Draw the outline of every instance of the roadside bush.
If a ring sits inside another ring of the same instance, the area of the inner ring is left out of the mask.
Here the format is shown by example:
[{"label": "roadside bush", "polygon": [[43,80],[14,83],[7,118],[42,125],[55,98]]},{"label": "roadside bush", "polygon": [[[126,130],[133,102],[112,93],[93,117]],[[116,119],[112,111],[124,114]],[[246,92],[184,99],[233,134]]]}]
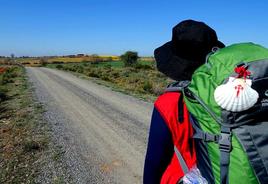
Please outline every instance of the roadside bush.
[{"label": "roadside bush", "polygon": [[122,73],[122,77],[129,77],[130,72],[128,71],[123,71]]},{"label": "roadside bush", "polygon": [[87,67],[91,65],[90,62],[84,62],[81,64],[85,67]]},{"label": "roadside bush", "polygon": [[139,69],[148,70],[152,70],[153,68],[153,67],[149,65],[145,65],[140,63],[137,63],[134,67],[136,68],[134,69]]},{"label": "roadside bush", "polygon": [[16,67],[10,67],[6,69],[6,71],[2,74],[2,78],[1,82],[0,80],[1,84],[11,83],[15,80],[13,79],[18,76],[17,71],[18,68]]},{"label": "roadside bush", "polygon": [[104,65],[104,68],[107,69],[111,70],[112,66],[110,63],[108,63]]},{"label": "roadside bush", "polygon": [[17,77],[18,77],[18,67],[7,67],[9,68],[5,68],[4,73],[3,71],[0,75],[0,101],[3,101],[7,99],[7,95],[6,94],[8,91],[6,86],[5,85],[5,84],[14,82],[14,78]]},{"label": "roadside bush", "polygon": [[104,74],[103,76],[103,73],[100,77],[101,79],[107,81],[111,81],[109,77],[110,76],[108,76]]},{"label": "roadside bush", "polygon": [[166,78],[166,77],[163,73],[159,72],[157,72],[156,77],[162,78]]},{"label": "roadside bush", "polygon": [[53,61],[50,63],[57,64],[63,64],[65,62],[59,61]]},{"label": "roadside bush", "polygon": [[59,69],[63,69],[63,66],[59,64],[55,66],[57,67],[55,68]]},{"label": "roadside bush", "polygon": [[99,72],[94,70],[90,70],[92,71],[88,72],[88,76],[91,77],[100,78]]},{"label": "roadside bush", "polygon": [[157,96],[161,95],[162,94],[163,94],[165,87],[163,85],[156,83],[155,82],[152,86],[152,93],[156,95]]},{"label": "roadside bush", "polygon": [[111,73],[111,77],[116,78],[118,78],[120,76],[119,72],[115,71],[112,71]]},{"label": "roadside bush", "polygon": [[80,65],[76,64],[71,64],[73,65],[65,65],[64,64],[63,69],[66,70],[74,72],[83,73],[84,71],[84,67]]},{"label": "roadside bush", "polygon": [[141,78],[136,76],[132,76],[134,77],[131,77],[128,79],[129,83],[138,83],[143,79]]},{"label": "roadside bush", "polygon": [[150,93],[152,92],[152,87],[153,87],[151,82],[147,80],[146,80],[143,85],[143,90],[147,92],[151,92]]},{"label": "roadside bush", "polygon": [[7,99],[7,95],[6,94],[8,91],[6,87],[2,86],[0,86],[0,102],[6,100]]},{"label": "roadside bush", "polygon": [[83,73],[84,69],[81,65],[75,65],[75,69],[77,69],[75,71],[79,73]]},{"label": "roadside bush", "polygon": [[38,144],[39,143],[33,140],[27,140],[27,141],[23,143],[23,150],[26,152],[32,152],[40,149],[40,145]]}]

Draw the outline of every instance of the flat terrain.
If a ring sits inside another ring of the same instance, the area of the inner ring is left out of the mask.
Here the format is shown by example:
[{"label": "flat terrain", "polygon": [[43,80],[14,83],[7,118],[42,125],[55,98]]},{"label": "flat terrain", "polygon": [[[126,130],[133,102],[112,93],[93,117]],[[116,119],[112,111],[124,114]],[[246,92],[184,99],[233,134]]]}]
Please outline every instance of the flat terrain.
[{"label": "flat terrain", "polygon": [[115,92],[110,89],[76,77],[71,74],[62,71],[45,68],[27,68],[28,75],[35,89],[38,100],[44,104],[46,112],[44,113],[45,118],[50,124],[52,130],[53,138],[63,151],[63,156],[68,167],[70,177],[74,183],[141,183],[148,132],[153,105],[130,96]]}]

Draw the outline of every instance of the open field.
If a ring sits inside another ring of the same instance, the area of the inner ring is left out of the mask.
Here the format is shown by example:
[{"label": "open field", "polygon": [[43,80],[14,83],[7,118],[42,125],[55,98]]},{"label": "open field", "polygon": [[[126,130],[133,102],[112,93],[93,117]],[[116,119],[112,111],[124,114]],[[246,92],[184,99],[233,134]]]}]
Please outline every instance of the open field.
[{"label": "open field", "polygon": [[[23,65],[25,66],[29,66],[38,67],[46,64],[73,63],[77,63],[98,62],[96,63],[103,62],[113,62],[120,61],[120,57],[118,56],[109,56],[89,55],[82,55],[84,56],[76,55],[73,55],[69,56],[54,56],[34,57],[30,57],[10,58],[0,58],[0,64],[14,63],[18,63]],[[150,62],[154,61],[155,60],[151,57],[142,57],[138,60]]]}]

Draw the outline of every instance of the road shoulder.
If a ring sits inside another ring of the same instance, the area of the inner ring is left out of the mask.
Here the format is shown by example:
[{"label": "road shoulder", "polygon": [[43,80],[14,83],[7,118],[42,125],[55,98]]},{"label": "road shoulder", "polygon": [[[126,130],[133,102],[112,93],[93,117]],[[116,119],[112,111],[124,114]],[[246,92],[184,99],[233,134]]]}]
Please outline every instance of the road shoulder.
[{"label": "road shoulder", "polygon": [[[5,73],[0,74],[1,78],[0,90],[2,97],[0,104],[0,183],[43,183],[45,179],[48,183],[63,183],[66,181],[71,181],[71,179],[65,176],[64,169],[60,162],[61,154],[61,149],[52,143],[50,129],[43,117],[44,110],[42,105],[36,100],[32,86],[27,79],[25,68],[14,66],[5,66],[6,70]],[[47,168],[50,168],[49,172],[46,172]]]}]

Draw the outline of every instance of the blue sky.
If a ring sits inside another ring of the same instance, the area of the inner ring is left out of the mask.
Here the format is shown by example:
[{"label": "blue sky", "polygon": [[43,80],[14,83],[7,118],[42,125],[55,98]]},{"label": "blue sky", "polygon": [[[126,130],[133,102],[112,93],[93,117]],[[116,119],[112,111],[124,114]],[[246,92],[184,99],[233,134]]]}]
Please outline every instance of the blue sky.
[{"label": "blue sky", "polygon": [[153,50],[171,39],[171,30],[174,25],[185,19],[192,19],[202,21],[206,23],[217,31],[219,39],[227,45],[239,42],[254,42],[268,47],[268,1],[262,0],[257,1],[249,0],[224,1],[192,0],[185,1],[177,0],[142,0],[44,0],[0,0],[0,55],[9,55],[13,53],[17,56],[28,55],[32,56],[53,55],[61,55],[81,53],[107,55],[119,55],[128,50],[138,51],[140,55],[149,56],[153,55]]}]

